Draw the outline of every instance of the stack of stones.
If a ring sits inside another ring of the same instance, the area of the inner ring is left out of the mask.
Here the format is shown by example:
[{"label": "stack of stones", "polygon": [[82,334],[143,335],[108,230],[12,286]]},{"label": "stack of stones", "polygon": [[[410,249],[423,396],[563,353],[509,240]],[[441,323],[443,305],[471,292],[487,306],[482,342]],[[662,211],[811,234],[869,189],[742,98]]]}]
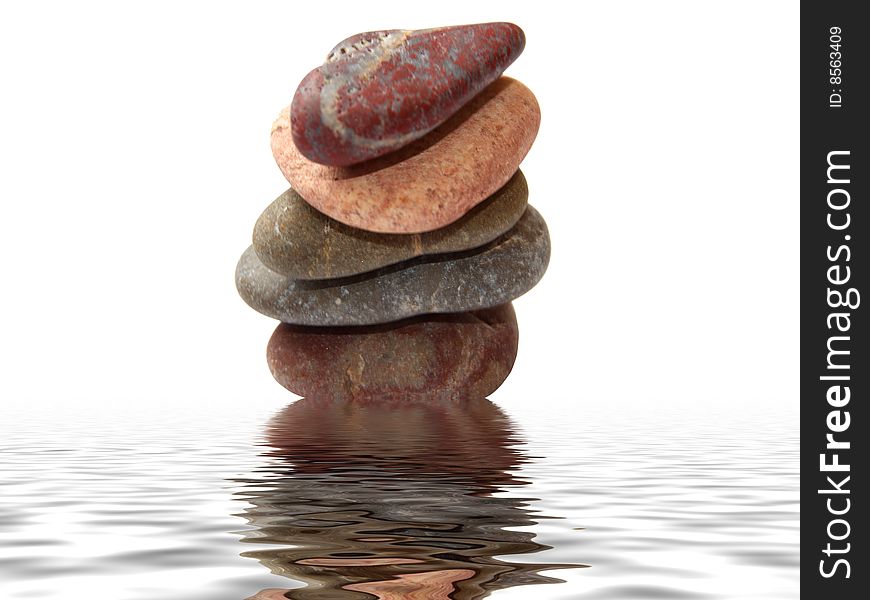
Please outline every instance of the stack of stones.
[{"label": "stack of stones", "polygon": [[541,115],[534,95],[522,83],[501,75],[525,48],[523,30],[510,23],[488,23],[412,31],[392,30],[358,34],[339,44],[300,84],[290,106],[282,112],[272,128],[271,143],[276,162],[292,186],[267,208],[255,226],[252,246],[240,257],[235,280],[241,297],[255,310],[281,321],[268,345],[269,366],[277,380],[291,391],[305,397],[360,400],[446,400],[490,395],[507,377],[516,358],[518,331],[511,301],[533,287],[545,273],[550,253],[548,230],[540,214],[527,204],[528,188],[519,167],[537,135]]}]

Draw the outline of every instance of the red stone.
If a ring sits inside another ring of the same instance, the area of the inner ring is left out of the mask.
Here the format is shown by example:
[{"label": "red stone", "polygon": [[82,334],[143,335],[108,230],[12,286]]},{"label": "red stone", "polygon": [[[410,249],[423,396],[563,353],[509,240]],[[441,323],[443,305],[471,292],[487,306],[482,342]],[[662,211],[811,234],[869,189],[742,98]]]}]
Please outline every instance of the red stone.
[{"label": "red stone", "polygon": [[541,120],[540,108],[533,93],[519,81],[503,75],[478,94],[447,121],[425,136],[390,154],[348,167],[332,167],[316,163],[303,156],[292,140],[289,112],[285,110],[274,124],[271,139],[273,155],[283,174],[303,199],[320,212],[351,227],[382,233],[419,233],[437,230],[454,222],[505,184],[515,172],[534,142]]},{"label": "red stone", "polygon": [[494,308],[471,312],[421,316],[380,326],[323,327],[279,325],[268,344],[267,357],[270,369],[277,381],[292,392],[310,399],[351,400],[361,402],[437,402],[484,398],[499,387],[511,371],[517,353],[518,329],[512,304],[505,304]]},{"label": "red stone", "polygon": [[509,23],[485,23],[420,30],[394,30],[363,33],[348,38],[334,48],[323,65],[314,70],[299,84],[291,106],[292,137],[300,152],[311,161],[332,166],[348,166],[391,152],[421,137],[442,123],[484,88],[498,78],[523,50],[525,38],[521,28]]}]

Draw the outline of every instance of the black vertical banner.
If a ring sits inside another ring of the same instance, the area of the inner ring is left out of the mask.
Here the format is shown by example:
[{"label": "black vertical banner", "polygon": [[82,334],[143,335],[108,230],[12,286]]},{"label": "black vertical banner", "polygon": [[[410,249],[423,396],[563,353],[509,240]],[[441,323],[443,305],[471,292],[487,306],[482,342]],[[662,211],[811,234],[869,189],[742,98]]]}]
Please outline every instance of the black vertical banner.
[{"label": "black vertical banner", "polygon": [[865,4],[818,1],[801,4],[801,151],[801,471],[801,586],[806,598],[833,598],[840,600],[866,598],[870,587],[870,566],[867,549],[870,539],[867,529],[868,495],[870,476],[866,467],[870,446],[869,412],[864,404],[870,401],[870,362],[867,357],[870,288],[866,285],[870,268],[867,251],[870,234],[870,185],[869,126],[870,99],[868,95],[870,23],[857,12]]}]

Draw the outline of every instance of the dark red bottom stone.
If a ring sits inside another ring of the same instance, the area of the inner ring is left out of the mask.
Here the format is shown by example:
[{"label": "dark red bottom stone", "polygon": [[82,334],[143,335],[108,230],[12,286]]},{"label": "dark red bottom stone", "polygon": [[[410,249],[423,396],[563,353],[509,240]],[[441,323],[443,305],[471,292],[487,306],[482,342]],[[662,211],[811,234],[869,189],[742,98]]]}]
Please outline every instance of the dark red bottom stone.
[{"label": "dark red bottom stone", "polygon": [[518,339],[518,328],[512,304],[506,304],[490,309],[462,313],[427,315],[383,325],[351,327],[317,327],[280,324],[268,343],[267,356],[270,370],[277,381],[292,392],[307,398],[380,402],[453,401],[486,397],[497,389],[508,376],[516,358]]}]

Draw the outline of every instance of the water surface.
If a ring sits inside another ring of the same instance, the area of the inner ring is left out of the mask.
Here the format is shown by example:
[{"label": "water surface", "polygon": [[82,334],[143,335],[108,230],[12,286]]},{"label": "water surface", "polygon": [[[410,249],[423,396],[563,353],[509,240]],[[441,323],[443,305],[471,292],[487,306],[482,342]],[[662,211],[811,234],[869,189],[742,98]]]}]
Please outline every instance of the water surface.
[{"label": "water surface", "polygon": [[5,410],[0,435],[0,598],[176,599],[313,598],[439,599],[514,598],[625,600],[636,598],[798,598],[798,546],[799,532],[797,423],[760,415],[712,415],[702,411],[614,414],[600,407],[571,415],[547,414],[545,400],[530,399],[509,412],[486,400],[448,407],[390,410],[301,401],[280,408],[252,401],[239,408],[195,404],[170,411],[127,406],[108,410],[29,406]]}]

